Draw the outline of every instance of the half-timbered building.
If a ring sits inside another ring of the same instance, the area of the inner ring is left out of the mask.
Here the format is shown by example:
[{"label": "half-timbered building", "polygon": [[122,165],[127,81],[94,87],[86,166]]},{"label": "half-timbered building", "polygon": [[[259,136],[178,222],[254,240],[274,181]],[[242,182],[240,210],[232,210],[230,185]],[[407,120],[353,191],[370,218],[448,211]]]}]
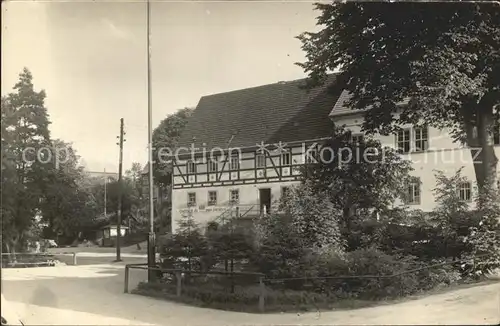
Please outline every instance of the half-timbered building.
[{"label": "half-timbered building", "polygon": [[305,80],[277,83],[202,97],[182,134],[177,147],[173,154],[172,222],[174,231],[181,216],[190,212],[198,223],[203,224],[235,208],[246,217],[271,212],[277,209],[277,202],[286,192],[290,185],[299,182],[300,166],[310,160],[314,160],[319,142],[331,136],[333,125],[328,116],[341,92],[336,83],[336,75],[331,75],[325,85],[308,91],[304,88]]},{"label": "half-timbered building", "polygon": [[[342,125],[352,132],[353,141],[367,136],[362,132],[363,112],[347,107],[348,92],[340,88],[336,81],[336,75],[330,75],[324,85],[307,92],[303,87],[305,80],[278,83],[202,97],[181,138],[173,162],[172,222],[174,231],[179,218],[191,211],[197,222],[205,223],[236,208],[243,215],[252,216],[276,210],[277,200],[286,193],[287,187],[299,181],[299,168],[310,160],[314,161],[320,142],[332,135],[333,124]],[[384,145],[396,149],[403,158],[413,162],[415,182],[408,185],[405,204],[426,211],[432,210],[436,206],[433,190],[436,186],[435,170],[440,170],[450,176],[460,169],[467,180],[460,184],[458,191],[460,198],[473,204],[475,176],[470,149],[454,141],[448,130],[421,126],[404,125],[402,130],[392,135],[372,135]],[[500,157],[500,120],[494,127],[492,140],[496,154]],[[400,106],[408,105],[406,100]]]}]

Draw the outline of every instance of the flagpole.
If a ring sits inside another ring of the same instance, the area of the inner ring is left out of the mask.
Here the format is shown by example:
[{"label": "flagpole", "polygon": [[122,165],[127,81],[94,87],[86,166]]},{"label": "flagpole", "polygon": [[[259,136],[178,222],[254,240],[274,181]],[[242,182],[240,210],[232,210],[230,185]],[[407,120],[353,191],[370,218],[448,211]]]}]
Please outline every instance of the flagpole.
[{"label": "flagpole", "polygon": [[106,169],[104,169],[104,175],[105,179],[104,186],[104,216],[106,219],[107,215],[107,180]]},{"label": "flagpole", "polygon": [[[148,162],[149,192],[149,224],[148,247],[148,267],[155,267],[156,263],[155,258],[155,245],[154,222],[153,176],[153,164],[152,129],[152,97],[151,66],[151,39],[150,16],[150,1],[147,0],[147,77],[148,99],[148,153],[149,157]],[[153,282],[156,273],[151,268],[148,272],[148,281]]]}]

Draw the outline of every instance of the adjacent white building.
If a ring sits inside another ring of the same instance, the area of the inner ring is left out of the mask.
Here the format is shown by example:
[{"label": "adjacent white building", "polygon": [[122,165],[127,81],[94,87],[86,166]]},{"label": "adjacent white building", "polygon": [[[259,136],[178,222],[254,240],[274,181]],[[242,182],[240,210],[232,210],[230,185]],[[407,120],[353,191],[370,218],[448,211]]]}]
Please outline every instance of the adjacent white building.
[{"label": "adjacent white building", "polygon": [[[406,125],[401,132],[391,135],[375,135],[374,138],[379,140],[384,145],[399,150],[403,157],[413,162],[413,169],[412,174],[417,178],[416,182],[410,185],[408,190],[409,204],[425,211],[431,211],[435,206],[433,190],[436,186],[435,172],[439,170],[450,176],[454,174],[458,169],[462,168],[462,175],[469,180],[461,185],[459,191],[460,196],[465,200],[472,202],[476,190],[475,175],[470,149],[454,141],[447,130],[427,127],[417,127],[410,125]],[[329,116],[336,125],[344,125],[353,132],[353,137],[365,137],[361,130],[361,125],[363,121],[363,112],[353,111],[344,105],[349,95],[345,89],[334,106]],[[500,158],[500,123],[494,132],[494,140],[496,156]]]}]

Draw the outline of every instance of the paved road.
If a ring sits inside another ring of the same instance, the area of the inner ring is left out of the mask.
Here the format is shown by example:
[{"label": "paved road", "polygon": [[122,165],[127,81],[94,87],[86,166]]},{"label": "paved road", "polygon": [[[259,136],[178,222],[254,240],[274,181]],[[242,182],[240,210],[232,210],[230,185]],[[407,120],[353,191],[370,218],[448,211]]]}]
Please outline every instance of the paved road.
[{"label": "paved road", "polygon": [[[353,310],[300,314],[268,314],[264,315],[230,312],[199,308],[123,293],[123,263],[113,264],[16,269],[4,269],[2,277],[2,292],[27,325],[180,325],[272,325],[281,324],[322,325],[399,324],[496,324],[500,321],[500,283],[479,286],[397,304]],[[131,288],[146,277],[145,271],[131,271]]]}]

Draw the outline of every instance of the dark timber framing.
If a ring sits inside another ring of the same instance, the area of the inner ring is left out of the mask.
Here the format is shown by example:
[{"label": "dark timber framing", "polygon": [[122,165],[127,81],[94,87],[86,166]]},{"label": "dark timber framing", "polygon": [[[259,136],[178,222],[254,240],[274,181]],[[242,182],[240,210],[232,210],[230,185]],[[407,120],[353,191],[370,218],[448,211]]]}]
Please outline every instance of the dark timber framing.
[{"label": "dark timber framing", "polygon": [[[286,151],[280,151],[273,153],[266,151],[262,153],[255,147],[251,147],[243,148],[236,152],[234,148],[229,148],[219,155],[213,157],[217,165],[217,171],[210,172],[209,167],[211,163],[206,156],[209,152],[204,152],[193,153],[179,158],[179,160],[186,161],[180,164],[174,158],[172,162],[179,174],[173,174],[174,182],[173,189],[184,189],[214,187],[247,184],[257,184],[279,182],[289,182],[300,181],[301,175],[295,172],[307,163],[308,165],[308,150],[317,161],[321,142],[329,138],[323,138],[315,140],[291,143],[286,145]],[[187,173],[187,165],[190,159],[198,166],[205,165],[207,171],[199,172],[197,167],[194,173]],[[263,155],[265,159],[265,167],[257,167],[257,158],[259,154]],[[232,170],[231,159],[234,155],[238,157],[238,169]],[[248,165],[247,167],[241,169],[242,163],[248,161],[253,161],[253,166]],[[294,163],[294,157],[302,156],[303,163]],[[288,164],[284,164],[283,155],[289,155],[289,160]],[[275,174],[271,175],[267,172],[270,169],[274,170]],[[259,176],[259,170],[265,171],[264,176]],[[215,181],[209,179],[212,174],[216,175]],[[222,154],[224,158],[221,163],[218,159]],[[284,169],[289,169],[289,173],[283,174]],[[183,182],[179,180],[175,182],[175,177],[180,177]],[[267,160],[270,160],[272,166],[268,166]],[[225,180],[222,179],[223,174],[227,174]],[[200,162],[196,163],[197,159],[204,159]],[[191,176],[194,176],[194,180],[189,180]],[[183,174],[181,167],[186,170]],[[206,178],[206,180],[199,179],[201,177]],[[298,148],[301,152],[295,152]],[[277,158],[277,162],[273,161]],[[244,174],[248,172],[251,174]]]}]

